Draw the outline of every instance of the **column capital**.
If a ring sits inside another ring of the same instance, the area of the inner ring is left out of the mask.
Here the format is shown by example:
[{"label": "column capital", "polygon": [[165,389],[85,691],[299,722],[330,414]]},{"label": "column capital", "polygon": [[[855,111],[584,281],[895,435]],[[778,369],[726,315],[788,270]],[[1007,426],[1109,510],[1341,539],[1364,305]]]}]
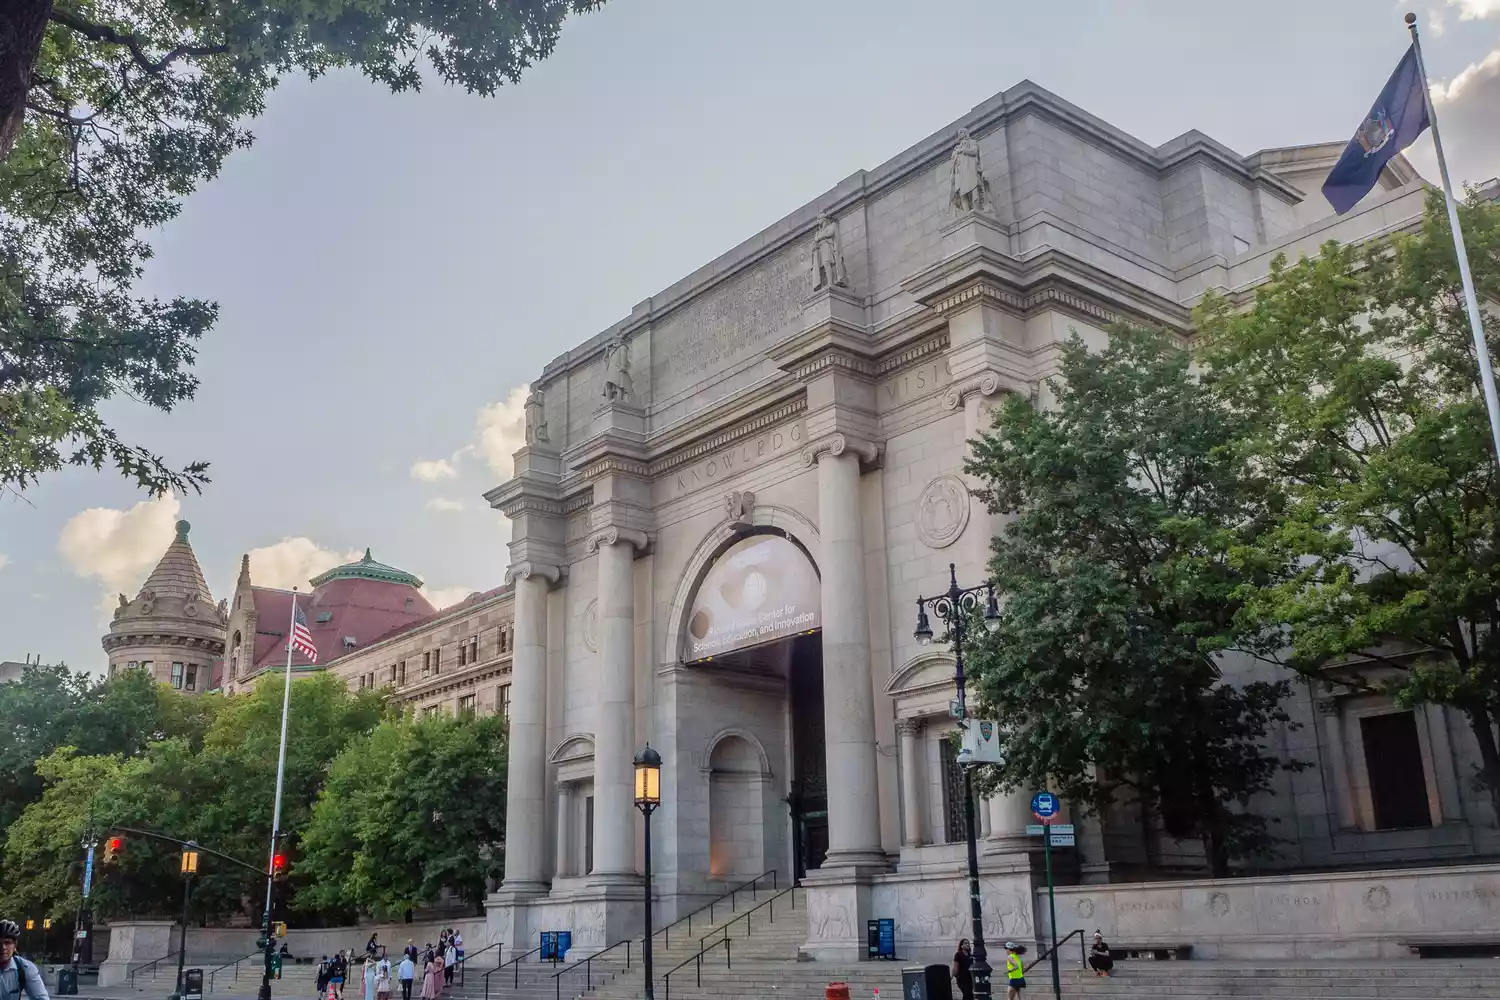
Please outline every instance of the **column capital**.
[{"label": "column capital", "polygon": [[992,369],[982,369],[951,385],[944,397],[944,405],[950,411],[959,409],[969,397],[976,395],[983,397],[993,396],[1000,392],[1005,383],[1000,374]]},{"label": "column capital", "polygon": [[900,735],[910,737],[918,737],[923,733],[926,727],[926,720],[919,717],[909,717],[896,720],[896,730]]},{"label": "column capital", "polygon": [[650,537],[646,532],[636,529],[618,526],[611,526],[596,531],[587,539],[586,548],[590,553],[595,552],[603,545],[628,544],[637,552],[645,552],[650,546]]},{"label": "column capital", "polygon": [[523,561],[512,564],[505,573],[505,580],[507,584],[520,580],[528,580],[534,577],[542,578],[550,585],[555,585],[561,581],[563,574],[563,570],[555,565],[534,561]]},{"label": "column capital", "polygon": [[811,442],[803,448],[802,455],[806,467],[815,466],[823,455],[837,457],[848,451],[858,455],[862,466],[871,467],[875,466],[881,457],[882,445],[878,443],[837,432],[825,435]]}]

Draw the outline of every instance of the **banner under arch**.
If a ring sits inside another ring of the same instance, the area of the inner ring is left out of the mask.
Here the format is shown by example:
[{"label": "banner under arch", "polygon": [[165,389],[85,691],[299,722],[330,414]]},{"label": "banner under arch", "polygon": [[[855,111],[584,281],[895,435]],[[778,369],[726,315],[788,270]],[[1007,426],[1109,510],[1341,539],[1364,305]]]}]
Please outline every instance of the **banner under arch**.
[{"label": "banner under arch", "polygon": [[701,661],[821,628],[820,580],[809,558],[795,543],[778,534],[752,535],[729,546],[712,565],[696,591],[687,621],[683,653],[686,662]]}]

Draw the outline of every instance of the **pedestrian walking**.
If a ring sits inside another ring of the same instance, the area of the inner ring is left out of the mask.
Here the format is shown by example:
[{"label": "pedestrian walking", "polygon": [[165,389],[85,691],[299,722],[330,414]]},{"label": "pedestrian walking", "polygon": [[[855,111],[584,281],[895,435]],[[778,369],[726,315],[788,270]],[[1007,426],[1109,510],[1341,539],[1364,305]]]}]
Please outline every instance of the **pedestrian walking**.
[{"label": "pedestrian walking", "polygon": [[423,983],[421,995],[422,1000],[436,1000],[441,992],[443,983],[442,976],[442,959],[434,954],[424,965]]},{"label": "pedestrian walking", "polygon": [[340,950],[333,958],[331,965],[330,987],[336,1000],[342,1000],[344,984],[348,973],[348,960],[344,951]]},{"label": "pedestrian walking", "polygon": [[464,944],[461,932],[455,931],[451,939],[455,950],[456,962],[460,964],[464,961]]},{"label": "pedestrian walking", "polygon": [[400,979],[402,1000],[412,1000],[412,989],[415,976],[415,963],[413,955],[416,949],[412,946],[404,957],[398,968],[398,978]]},{"label": "pedestrian walking", "polygon": [[952,974],[963,1000],[973,1000],[973,988],[971,968],[972,962],[972,952],[969,940],[965,938],[960,940],[953,957]]},{"label": "pedestrian walking", "polygon": [[324,955],[321,959],[317,971],[317,992],[319,997],[322,998],[326,996],[331,976],[331,964],[328,956]]},{"label": "pedestrian walking", "polygon": [[456,949],[451,937],[444,952],[444,979],[445,985],[451,985],[457,966]]},{"label": "pedestrian walking", "polygon": [[363,993],[363,1000],[375,1000],[377,968],[377,961],[373,955],[366,954],[361,969],[361,982]]},{"label": "pedestrian walking", "polygon": [[376,972],[376,1000],[390,1000],[391,988],[391,963],[387,958],[382,958],[377,961]]}]

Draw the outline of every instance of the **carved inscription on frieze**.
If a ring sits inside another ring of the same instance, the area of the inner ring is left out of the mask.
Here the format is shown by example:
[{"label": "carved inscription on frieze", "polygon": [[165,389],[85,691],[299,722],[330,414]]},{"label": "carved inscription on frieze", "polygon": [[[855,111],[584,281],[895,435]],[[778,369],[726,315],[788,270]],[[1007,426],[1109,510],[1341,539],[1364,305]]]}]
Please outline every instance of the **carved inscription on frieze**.
[{"label": "carved inscription on frieze", "polygon": [[879,382],[879,402],[882,407],[890,408],[927,395],[936,390],[949,386],[953,381],[946,359],[940,358],[902,371]]},{"label": "carved inscription on frieze", "polygon": [[665,348],[657,356],[656,384],[677,387],[696,381],[695,377],[722,369],[771,342],[800,315],[801,303],[811,293],[812,279],[805,262],[797,252],[788,250],[759,266],[699,296],[673,312],[654,328],[653,342]]},{"label": "carved inscription on frieze", "polygon": [[672,499],[727,480],[748,469],[800,450],[806,438],[803,423],[799,420],[725,446],[692,463],[670,471],[663,476],[658,489],[664,489],[665,499]]}]

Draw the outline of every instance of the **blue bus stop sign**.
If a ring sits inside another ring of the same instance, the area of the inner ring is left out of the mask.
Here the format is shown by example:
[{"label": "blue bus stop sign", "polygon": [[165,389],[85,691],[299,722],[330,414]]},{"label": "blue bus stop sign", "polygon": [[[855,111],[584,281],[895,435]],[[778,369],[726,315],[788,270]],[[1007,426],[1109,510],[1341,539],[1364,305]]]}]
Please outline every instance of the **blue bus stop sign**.
[{"label": "blue bus stop sign", "polygon": [[1044,823],[1048,822],[1060,812],[1060,800],[1053,794],[1049,792],[1039,792],[1034,795],[1031,804],[1034,815]]}]

